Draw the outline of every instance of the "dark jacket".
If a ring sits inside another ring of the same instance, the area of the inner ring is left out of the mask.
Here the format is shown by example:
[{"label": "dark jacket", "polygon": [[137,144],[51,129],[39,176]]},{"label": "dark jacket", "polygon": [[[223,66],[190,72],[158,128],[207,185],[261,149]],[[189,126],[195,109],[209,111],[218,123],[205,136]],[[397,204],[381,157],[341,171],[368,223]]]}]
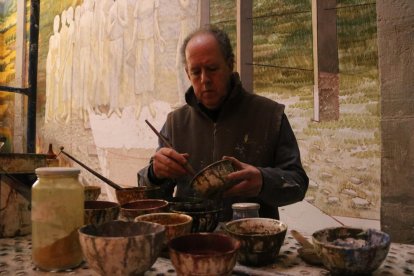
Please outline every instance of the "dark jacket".
[{"label": "dark jacket", "polygon": [[[197,101],[192,87],[186,93],[186,105],[174,111],[169,114],[161,132],[179,153],[189,153],[188,162],[198,171],[225,156],[232,156],[245,163],[255,166],[261,171],[263,178],[263,187],[257,198],[250,198],[240,197],[223,199],[224,209],[224,220],[230,220],[232,215],[231,204],[235,202],[257,202],[261,206],[259,212],[261,217],[279,218],[277,207],[293,203],[303,199],[308,186],[308,178],[301,164],[299,151],[296,139],[284,113],[284,106],[267,98],[255,94],[249,93],[243,89],[236,72],[232,79],[232,90],[220,109],[213,115],[208,113]],[[195,196],[194,192],[189,185],[191,179],[184,177],[173,181],[169,180],[159,181],[152,176],[152,184],[156,183],[163,186],[171,195],[174,185],[177,185],[176,196]],[[148,166],[139,172],[140,177],[150,182],[148,178]],[[160,141],[160,147],[164,145]]]}]

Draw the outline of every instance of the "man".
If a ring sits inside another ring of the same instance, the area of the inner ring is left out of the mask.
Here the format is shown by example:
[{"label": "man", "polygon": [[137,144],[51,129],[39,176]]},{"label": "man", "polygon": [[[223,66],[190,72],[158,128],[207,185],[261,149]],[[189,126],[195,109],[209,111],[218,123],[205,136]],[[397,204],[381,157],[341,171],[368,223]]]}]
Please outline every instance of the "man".
[{"label": "man", "polygon": [[160,145],[148,166],[139,172],[139,176],[146,184],[161,185],[170,197],[176,185],[176,197],[196,196],[190,185],[190,179],[183,165],[187,161],[197,171],[222,158],[229,159],[238,170],[227,177],[238,184],[224,192],[222,203],[224,207],[222,220],[230,220],[232,216],[231,204],[235,202],[256,202],[260,204],[259,216],[279,219],[277,207],[300,201],[304,198],[308,185],[308,178],[302,167],[297,142],[284,111],[284,106],[266,98],[248,92],[243,89],[237,73],[233,73],[234,55],[227,33],[211,26],[195,31],[183,41],[182,52],[186,72],[192,86],[187,90],[185,97],[187,104],[169,114],[161,132],[169,141],[174,149],[168,148],[160,140]]}]

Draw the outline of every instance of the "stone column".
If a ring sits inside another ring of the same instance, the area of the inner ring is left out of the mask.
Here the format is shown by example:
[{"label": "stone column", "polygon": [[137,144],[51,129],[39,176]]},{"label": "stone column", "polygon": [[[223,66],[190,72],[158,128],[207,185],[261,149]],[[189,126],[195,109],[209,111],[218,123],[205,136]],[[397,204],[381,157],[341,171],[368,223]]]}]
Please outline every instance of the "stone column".
[{"label": "stone column", "polygon": [[312,0],[312,15],[313,37],[314,72],[314,121],[321,121],[337,120],[339,117],[339,67],[338,54],[337,33],[336,20],[337,22],[336,11],[336,0]]},{"label": "stone column", "polygon": [[381,211],[381,229],[390,234],[392,242],[397,242],[414,244],[414,0],[377,0],[377,25],[381,102]]}]

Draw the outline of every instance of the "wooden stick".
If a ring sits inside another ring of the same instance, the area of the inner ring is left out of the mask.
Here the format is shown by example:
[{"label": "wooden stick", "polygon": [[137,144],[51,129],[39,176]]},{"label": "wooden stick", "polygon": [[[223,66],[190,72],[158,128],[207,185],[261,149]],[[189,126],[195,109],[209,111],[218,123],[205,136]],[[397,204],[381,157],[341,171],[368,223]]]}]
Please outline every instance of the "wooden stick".
[{"label": "wooden stick", "polygon": [[[144,120],[153,131],[161,140],[168,148],[174,149],[172,146],[164,136],[160,133],[150,124],[148,120]],[[187,172],[190,176],[194,176],[196,173],[194,169],[193,170],[192,166],[187,162],[183,164],[183,166],[186,170]]]},{"label": "wooden stick", "polygon": [[60,147],[60,152],[64,154],[71,159],[87,170],[100,179],[109,185],[113,188],[117,190],[119,190],[123,189],[123,188],[109,179],[103,176],[87,166],[72,156],[66,152],[64,150],[64,146]]}]

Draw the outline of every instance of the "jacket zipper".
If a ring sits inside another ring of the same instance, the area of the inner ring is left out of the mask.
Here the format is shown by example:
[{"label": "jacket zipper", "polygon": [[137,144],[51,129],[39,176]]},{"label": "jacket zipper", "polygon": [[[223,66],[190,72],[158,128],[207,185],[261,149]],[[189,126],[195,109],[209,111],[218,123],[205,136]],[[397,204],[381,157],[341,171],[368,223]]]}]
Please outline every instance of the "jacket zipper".
[{"label": "jacket zipper", "polygon": [[216,135],[217,129],[216,127],[217,125],[215,121],[213,124],[213,149],[212,153],[213,151],[212,161],[215,162],[213,161],[217,160],[216,145]]}]

